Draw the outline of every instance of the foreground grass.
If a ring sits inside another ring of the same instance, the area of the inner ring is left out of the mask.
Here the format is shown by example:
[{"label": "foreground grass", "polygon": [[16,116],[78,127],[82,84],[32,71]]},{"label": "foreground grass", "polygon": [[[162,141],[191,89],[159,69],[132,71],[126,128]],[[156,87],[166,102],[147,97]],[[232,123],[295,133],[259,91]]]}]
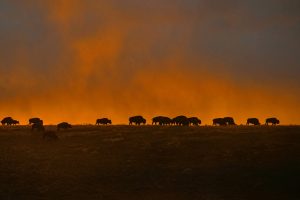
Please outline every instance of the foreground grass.
[{"label": "foreground grass", "polygon": [[[38,132],[32,133],[28,127],[0,128],[0,199],[147,199],[205,199],[209,200],[230,199],[300,199],[298,187],[300,179],[300,127],[295,126],[261,127],[171,127],[145,126],[140,127],[120,126],[96,127],[90,126],[77,126],[71,130],[59,132],[59,141],[44,141]],[[56,127],[47,127],[48,130]]]}]

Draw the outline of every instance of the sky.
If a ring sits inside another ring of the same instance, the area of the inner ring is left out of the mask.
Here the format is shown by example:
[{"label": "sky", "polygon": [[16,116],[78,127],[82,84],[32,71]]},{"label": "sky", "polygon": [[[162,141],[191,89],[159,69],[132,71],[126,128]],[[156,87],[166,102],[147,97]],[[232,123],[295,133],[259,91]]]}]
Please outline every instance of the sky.
[{"label": "sky", "polygon": [[0,118],[10,116],[26,124],[29,117],[42,117],[47,124],[54,124],[65,121],[75,124],[95,123],[96,118],[108,117],[116,124],[127,123],[130,116],[142,115],[150,122],[152,117],[159,115],[174,117],[178,115],[195,116],[201,119],[204,124],[211,124],[212,118],[230,116],[234,117],[239,125],[246,122],[247,117],[258,117],[262,122],[268,117],[278,117],[282,124],[300,124],[300,1],[294,0],[99,0],[0,0]]}]

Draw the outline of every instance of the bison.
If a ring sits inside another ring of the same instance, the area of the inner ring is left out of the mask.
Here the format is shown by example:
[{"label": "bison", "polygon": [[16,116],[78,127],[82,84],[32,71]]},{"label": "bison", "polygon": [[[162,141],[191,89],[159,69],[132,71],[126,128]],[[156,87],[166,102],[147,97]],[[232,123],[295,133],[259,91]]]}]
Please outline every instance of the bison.
[{"label": "bison", "polygon": [[96,121],[96,125],[101,125],[99,124],[105,125],[112,124],[112,121],[107,118],[100,118],[102,119],[97,119]]},{"label": "bison", "polygon": [[42,120],[41,119],[36,117],[34,118],[30,118],[29,121],[29,125],[37,123],[38,123]]},{"label": "bison", "polygon": [[201,124],[201,120],[196,117],[190,117],[189,119],[188,117],[189,124],[196,126],[199,126]]},{"label": "bison", "polygon": [[72,125],[66,122],[61,122],[63,123],[59,123],[57,126],[57,129],[58,131],[62,129],[66,129],[65,130],[73,127],[72,126]]},{"label": "bison", "polygon": [[276,118],[267,118],[266,121],[266,123],[264,124],[269,125],[269,124],[276,125],[280,123],[280,121]]},{"label": "bison", "polygon": [[171,125],[172,123],[172,119],[168,117],[162,117],[161,120],[160,124],[161,123],[160,125]]},{"label": "bison", "polygon": [[146,118],[145,120],[142,116],[132,116],[134,117],[130,117],[129,120],[129,125],[136,124],[134,125],[139,125],[144,124],[145,126],[146,122]]},{"label": "bison", "polygon": [[56,140],[58,140],[58,137],[55,131],[45,131],[43,134],[43,139]]},{"label": "bison", "polygon": [[16,125],[20,124],[18,120],[12,120],[11,125]]},{"label": "bison", "polygon": [[251,124],[256,125],[260,125],[260,123],[258,119],[256,118],[248,118],[247,121],[247,123],[245,124],[250,125]]},{"label": "bison", "polygon": [[41,120],[42,121],[32,124],[32,131],[36,130],[40,132],[43,131],[45,131],[45,128],[43,124],[43,121]]},{"label": "bison", "polygon": [[236,125],[233,118],[231,117],[224,117],[223,119],[226,125]]},{"label": "bison", "polygon": [[176,125],[183,126],[189,126],[190,123],[188,118],[186,116],[180,115],[182,116],[178,116],[172,119],[172,123]]},{"label": "bison", "polygon": [[11,117],[4,117],[6,118],[2,119],[1,124],[4,125],[12,125],[14,123],[14,119]]},{"label": "bison", "polygon": [[163,121],[163,125],[171,125],[172,123],[172,119],[168,117],[164,117]]},{"label": "bison", "polygon": [[172,121],[169,117],[159,116],[158,117],[154,117],[152,120],[152,125],[157,125],[155,124],[164,125],[169,125],[173,122]]},{"label": "bison", "polygon": [[226,120],[225,122],[224,118],[217,118],[213,119],[213,125],[225,126],[226,124]]},{"label": "bison", "polygon": [[39,131],[44,131],[45,129],[44,125],[43,120],[42,120],[39,118],[32,118],[30,119],[29,120],[29,124],[32,124],[32,131],[36,130]]},{"label": "bison", "polygon": [[157,116],[157,117],[152,118],[152,125],[158,125],[156,124],[162,125],[163,123],[163,118],[165,117],[161,116]]}]

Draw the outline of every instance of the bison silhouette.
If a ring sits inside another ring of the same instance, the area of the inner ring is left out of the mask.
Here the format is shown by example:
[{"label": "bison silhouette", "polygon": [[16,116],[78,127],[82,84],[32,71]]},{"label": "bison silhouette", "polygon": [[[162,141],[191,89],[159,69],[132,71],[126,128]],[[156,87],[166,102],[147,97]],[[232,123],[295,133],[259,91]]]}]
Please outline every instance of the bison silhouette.
[{"label": "bison silhouette", "polygon": [[163,120],[163,125],[171,125],[172,123],[172,119],[168,117],[164,117]]},{"label": "bison silhouette", "polygon": [[36,117],[34,118],[30,118],[29,121],[29,125],[37,123],[38,123],[42,120],[41,119]]},{"label": "bison silhouette", "polygon": [[180,115],[182,116],[178,116],[172,119],[172,123],[178,126],[189,126],[190,123],[188,118],[186,116]]},{"label": "bison silhouette", "polygon": [[188,117],[189,124],[196,126],[199,126],[201,124],[201,120],[196,117],[190,117],[189,119]]},{"label": "bison silhouette", "polygon": [[247,121],[247,123],[245,124],[250,125],[251,124],[256,125],[260,125],[260,123],[258,119],[256,118],[248,118]]},{"label": "bison silhouette", "polygon": [[55,131],[45,131],[43,134],[43,139],[54,140],[58,140],[58,137]]},{"label": "bison silhouette", "polygon": [[226,126],[226,120],[225,122],[224,118],[216,118],[214,119],[213,120],[213,125],[215,125],[218,126],[216,125],[222,126]]},{"label": "bison silhouette", "polygon": [[276,125],[280,123],[280,121],[276,118],[267,118],[266,121],[266,123],[264,124],[269,125],[269,124]]},{"label": "bison silhouette", "polygon": [[66,129],[65,130],[73,127],[72,126],[72,125],[66,122],[61,122],[63,123],[59,123],[57,126],[57,129],[58,131],[62,129]]},{"label": "bison silhouette", "polygon": [[42,122],[44,121],[39,118],[32,118],[30,119],[29,120],[29,124],[32,124],[32,131],[36,130],[39,131],[45,131],[45,128],[43,124],[45,124]]},{"label": "bison silhouette", "polygon": [[45,131],[45,126],[44,128],[43,122],[41,119],[40,121],[32,124],[32,131],[37,130],[39,132]]},{"label": "bison silhouette", "polygon": [[173,122],[172,121],[169,117],[162,116],[158,116],[153,118],[152,119],[152,125],[158,125],[156,124],[161,125],[169,125]]},{"label": "bison silhouette", "polygon": [[112,121],[107,118],[100,118],[102,119],[97,119],[96,121],[96,125],[105,125],[112,124]]},{"label": "bison silhouette", "polygon": [[129,125],[136,124],[134,125],[139,125],[144,124],[145,126],[146,122],[146,118],[145,120],[142,116],[132,116],[134,117],[130,117],[129,120]]},{"label": "bison silhouette", "polygon": [[14,124],[15,120],[11,117],[6,117],[2,119],[1,124],[4,125],[8,125],[9,126]]},{"label": "bison silhouette", "polygon": [[231,117],[224,117],[223,119],[226,125],[236,125],[236,123],[235,123],[233,118]]},{"label": "bison silhouette", "polygon": [[12,120],[11,125],[19,125],[20,124],[18,120]]},{"label": "bison silhouette", "polygon": [[161,116],[157,116],[157,117],[152,118],[152,125],[158,125],[156,124],[163,125],[163,118],[165,117]]}]

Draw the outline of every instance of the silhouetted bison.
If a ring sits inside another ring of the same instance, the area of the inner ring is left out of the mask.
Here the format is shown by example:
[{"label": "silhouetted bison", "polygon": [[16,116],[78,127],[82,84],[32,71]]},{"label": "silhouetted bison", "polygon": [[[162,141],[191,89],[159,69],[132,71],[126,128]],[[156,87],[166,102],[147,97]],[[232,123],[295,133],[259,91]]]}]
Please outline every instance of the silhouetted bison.
[{"label": "silhouetted bison", "polygon": [[168,117],[164,117],[163,120],[163,125],[171,125],[172,123],[172,119]]},{"label": "silhouetted bison", "polygon": [[141,116],[132,116],[134,117],[130,117],[129,120],[129,125],[135,124],[136,125],[146,124],[146,119],[145,119]]},{"label": "silhouetted bison", "polygon": [[188,118],[185,116],[181,116],[183,115],[179,116],[178,116],[172,119],[172,123],[176,125],[183,126],[189,126],[189,122],[190,123]]},{"label": "silhouetted bison", "polygon": [[63,123],[59,123],[57,126],[57,130],[59,131],[61,129],[65,129],[72,128],[72,125],[66,122],[61,122]]},{"label": "silhouetted bison", "polygon": [[57,134],[55,133],[57,132],[51,131],[45,131],[43,134],[43,139],[57,140],[58,138]]},{"label": "silhouetted bison", "polygon": [[18,120],[12,120],[11,125],[16,125],[20,124]]},{"label": "silhouetted bison", "polygon": [[11,117],[5,117],[1,122],[2,125],[12,125],[14,123],[14,119]]},{"label": "silhouetted bison", "polygon": [[38,123],[42,120],[39,118],[30,118],[29,121],[30,126],[32,124]]},{"label": "silhouetted bison", "polygon": [[32,131],[36,130],[40,132],[41,131],[45,131],[45,126],[44,128],[43,122],[41,119],[40,122],[33,123],[32,126]]},{"label": "silhouetted bison", "polygon": [[36,130],[39,131],[45,131],[45,128],[43,124],[43,120],[42,120],[39,118],[32,118],[30,119],[29,120],[29,124],[32,124],[32,131]]},{"label": "silhouetted bison", "polygon": [[217,125],[224,126],[226,125],[226,123],[224,119],[225,118],[216,118],[214,119],[213,120],[213,125]]},{"label": "silhouetted bison", "polygon": [[280,123],[280,121],[276,118],[267,118],[266,121],[266,125],[269,125],[269,123],[273,125],[276,125]]},{"label": "silhouetted bison", "polygon": [[158,125],[156,124],[162,125],[163,117],[164,116],[159,116],[152,118],[152,125]]},{"label": "silhouetted bison", "polygon": [[102,119],[97,119],[96,121],[96,125],[98,125],[102,124],[103,125],[112,124],[112,121],[107,118],[100,118]]},{"label": "silhouetted bison", "polygon": [[256,118],[248,118],[247,121],[247,123],[245,124],[250,125],[251,124],[256,125],[260,125],[260,123],[258,119]]},{"label": "silhouetted bison", "polygon": [[224,117],[223,119],[226,125],[236,125],[233,118],[231,117]]},{"label": "silhouetted bison", "polygon": [[190,117],[192,118],[188,118],[189,122],[189,124],[196,126],[200,125],[201,124],[201,120],[196,117]]},{"label": "silhouetted bison", "polygon": [[158,116],[153,118],[152,119],[152,125],[158,125],[156,124],[163,125],[169,125],[173,122],[172,121],[169,117],[162,116]]}]

